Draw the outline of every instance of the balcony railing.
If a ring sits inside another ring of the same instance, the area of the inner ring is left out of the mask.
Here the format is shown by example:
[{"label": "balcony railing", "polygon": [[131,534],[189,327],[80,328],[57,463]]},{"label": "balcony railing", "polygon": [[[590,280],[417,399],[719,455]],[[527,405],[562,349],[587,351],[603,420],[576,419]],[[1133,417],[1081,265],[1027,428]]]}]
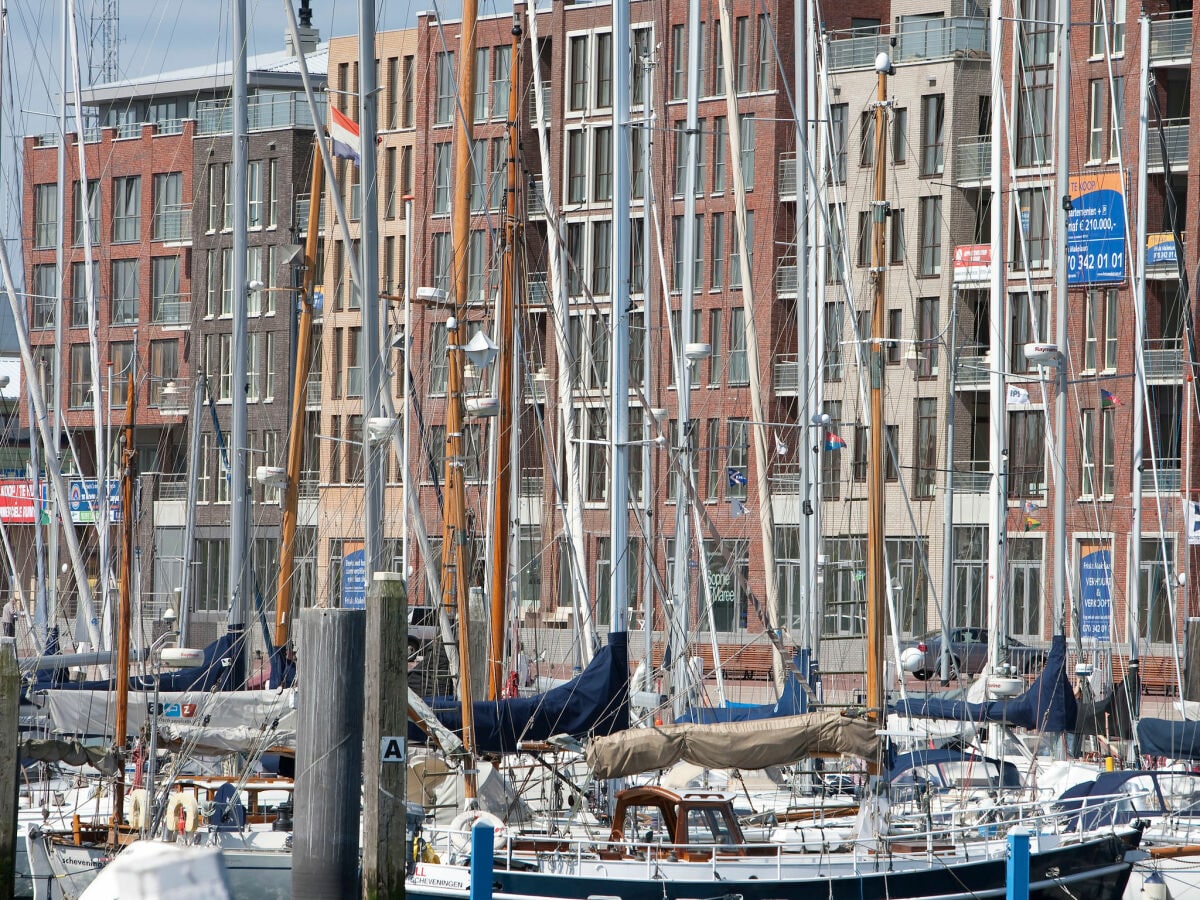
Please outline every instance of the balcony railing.
[{"label": "balcony railing", "polygon": [[306,388],[306,405],[309,407],[319,407],[322,402],[322,383],[321,374],[318,372],[309,375]]},{"label": "balcony railing", "polygon": [[798,466],[780,466],[771,472],[769,478],[770,490],[773,495],[797,495],[801,493],[802,487],[802,473]]},{"label": "balcony railing", "polygon": [[310,472],[308,473],[303,473],[298,488],[298,495],[300,499],[312,500],[319,498],[319,479],[316,473]]},{"label": "balcony railing", "polygon": [[775,286],[777,294],[795,294],[798,290],[798,278],[796,261],[795,257],[784,257],[780,261],[775,274]]},{"label": "balcony railing", "polygon": [[1160,339],[1145,339],[1143,352],[1145,375],[1147,379],[1178,379],[1183,377],[1184,357],[1182,338],[1162,338]]},{"label": "balcony railing", "polygon": [[534,468],[523,468],[520,472],[520,480],[519,489],[521,497],[529,498],[542,496],[544,492],[544,477],[541,470]]},{"label": "balcony railing", "polygon": [[986,136],[970,136],[959,140],[956,149],[954,161],[955,182],[959,185],[983,182],[991,176],[991,138]]},{"label": "balcony railing", "polygon": [[530,306],[544,306],[549,302],[550,298],[549,284],[546,271],[528,273],[528,284],[527,301]]},{"label": "balcony railing", "polygon": [[[295,195],[295,210],[294,221],[298,234],[307,234],[310,206],[310,193]],[[319,213],[318,227],[320,231],[325,231],[326,215],[325,205],[323,201]],[[322,202],[325,196],[322,195]]]},{"label": "balcony railing", "polygon": [[[248,130],[259,131],[292,128],[312,129],[314,124],[303,92],[274,92],[257,94],[248,99]],[[232,132],[232,115],[230,102],[223,100],[207,100],[197,104],[197,136]],[[320,120],[317,124],[325,124],[325,100],[319,95],[317,101]]]},{"label": "balcony railing", "polygon": [[988,461],[973,461],[955,467],[953,471],[953,487],[956,492],[978,494],[987,493],[991,482],[991,475],[988,469]]},{"label": "balcony railing", "polygon": [[[894,65],[949,58],[961,53],[971,53],[979,57],[986,57],[988,53],[988,23],[986,19],[975,17],[952,17],[938,20],[936,24],[906,25],[899,27],[894,34],[877,26],[833,32],[829,47],[829,67],[830,71],[873,67],[876,56],[882,52],[888,52]],[[891,45],[892,37],[896,37],[896,46]]]},{"label": "balcony railing", "polygon": [[164,474],[157,480],[157,499],[161,501],[186,501],[188,497],[188,480],[186,476],[172,474],[168,475]]},{"label": "balcony railing", "polygon": [[1157,493],[1175,493],[1179,491],[1181,486],[1181,460],[1177,458],[1158,458],[1156,467],[1152,467],[1148,460],[1141,474],[1143,491]]},{"label": "balcony railing", "polygon": [[796,156],[794,152],[781,154],[778,164],[778,173],[777,177],[779,198],[783,201],[795,200],[797,192],[797,173]]},{"label": "balcony railing", "polygon": [[191,323],[191,302],[190,295],[176,294],[170,294],[152,299],[152,323],[162,325],[184,325]]},{"label": "balcony railing", "polygon": [[544,202],[543,185],[542,179],[538,178],[532,178],[528,181],[526,204],[526,209],[528,217],[544,217],[546,213]]},{"label": "balcony railing", "polygon": [[[1165,138],[1167,155],[1171,165],[1172,172],[1186,171],[1188,166],[1189,118],[1183,117],[1164,120],[1163,130]],[[1152,171],[1164,171],[1163,148],[1155,130],[1149,142],[1148,169]]]},{"label": "balcony railing", "polygon": [[776,355],[773,365],[773,380],[775,396],[798,396],[799,386],[798,356],[794,354]]},{"label": "balcony railing", "polygon": [[191,409],[191,380],[177,375],[168,376],[158,375],[151,375],[149,380],[150,388],[149,405],[160,409],[163,415],[184,415]]},{"label": "balcony railing", "polygon": [[955,382],[958,387],[985,384],[990,380],[990,356],[985,347],[975,346],[968,346],[961,349],[958,353],[956,359]]},{"label": "balcony railing", "polygon": [[153,222],[153,240],[169,243],[190,243],[192,239],[192,204],[176,204],[165,206],[155,214]]},{"label": "balcony railing", "polygon": [[1192,45],[1192,19],[1191,10],[1168,17],[1152,19],[1150,23],[1150,40],[1149,57],[1151,65],[1171,62],[1186,62],[1191,59]]},{"label": "balcony railing", "polygon": [[[544,120],[549,122],[551,118],[552,101],[551,82],[549,81],[542,82]],[[536,105],[536,95],[534,86],[531,84],[530,88],[528,114],[531,122],[536,122],[537,118]]]},{"label": "balcony railing", "polygon": [[131,139],[140,138],[143,130],[143,123],[123,123],[116,126],[115,139]]}]

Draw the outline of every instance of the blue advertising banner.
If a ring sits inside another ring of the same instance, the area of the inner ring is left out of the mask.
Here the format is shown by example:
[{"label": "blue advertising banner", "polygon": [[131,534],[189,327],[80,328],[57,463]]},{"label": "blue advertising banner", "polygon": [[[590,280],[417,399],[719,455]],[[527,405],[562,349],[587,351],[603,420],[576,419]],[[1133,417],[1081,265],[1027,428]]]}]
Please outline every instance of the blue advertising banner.
[{"label": "blue advertising banner", "polygon": [[1124,281],[1125,275],[1125,246],[1126,226],[1121,178],[1119,172],[1102,172],[1069,178],[1069,190],[1072,206],[1067,218],[1068,266],[1068,283],[1073,285]]},{"label": "blue advertising banner", "polygon": [[1080,570],[1080,636],[1083,641],[1108,642],[1111,638],[1112,592],[1112,564],[1111,551],[1106,545],[1086,544],[1081,547]]},{"label": "blue advertising banner", "polygon": [[[365,591],[366,587],[365,570],[365,550],[360,541],[355,549],[345,553],[342,563],[342,582],[341,586],[342,608],[365,609]],[[347,542],[343,549],[354,545]]]},{"label": "blue advertising banner", "polygon": [[1177,265],[1177,250],[1173,232],[1147,234],[1146,261],[1146,266],[1169,265]]},{"label": "blue advertising banner", "polygon": [[[77,524],[92,523],[97,521],[100,505],[98,491],[98,480],[93,478],[72,480],[69,485],[69,502],[72,522]],[[108,500],[110,521],[119,523],[121,516],[121,501],[120,480],[110,479],[108,483]]]}]

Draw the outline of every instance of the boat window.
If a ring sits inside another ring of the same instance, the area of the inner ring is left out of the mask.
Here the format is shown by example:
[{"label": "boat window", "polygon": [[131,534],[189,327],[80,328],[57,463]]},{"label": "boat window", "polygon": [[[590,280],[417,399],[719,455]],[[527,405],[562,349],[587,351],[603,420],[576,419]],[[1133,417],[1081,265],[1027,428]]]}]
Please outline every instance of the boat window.
[{"label": "boat window", "polygon": [[[1121,786],[1120,793],[1130,797],[1128,806],[1137,812],[1163,812],[1162,801],[1157,790],[1152,776],[1145,775],[1132,777]],[[1168,794],[1167,785],[1162,782],[1163,793]],[[1125,808],[1127,804],[1121,803],[1120,808]]]},{"label": "boat window", "polygon": [[993,764],[978,760],[965,760],[942,763],[939,767],[942,773],[944,781],[947,785],[960,788],[986,788],[995,787],[998,781],[996,769]]},{"label": "boat window", "polygon": [[1171,812],[1179,814],[1194,815],[1200,814],[1200,777],[1188,774],[1176,774],[1168,775],[1160,774],[1158,780],[1159,786],[1164,803]]},{"label": "boat window", "polygon": [[635,843],[670,843],[672,839],[661,811],[654,807],[635,807],[627,810],[622,830],[623,840]]},{"label": "boat window", "polygon": [[282,790],[262,790],[257,793],[257,808],[259,812],[274,811],[281,805],[290,800],[292,791]]},{"label": "boat window", "polygon": [[892,781],[893,786],[911,786],[917,784],[928,784],[938,790],[945,788],[946,783],[936,766],[921,766],[912,767]]},{"label": "boat window", "polygon": [[730,845],[735,842],[722,810],[714,808],[694,808],[688,810],[686,822],[687,828],[686,837],[687,843],[702,844]]}]

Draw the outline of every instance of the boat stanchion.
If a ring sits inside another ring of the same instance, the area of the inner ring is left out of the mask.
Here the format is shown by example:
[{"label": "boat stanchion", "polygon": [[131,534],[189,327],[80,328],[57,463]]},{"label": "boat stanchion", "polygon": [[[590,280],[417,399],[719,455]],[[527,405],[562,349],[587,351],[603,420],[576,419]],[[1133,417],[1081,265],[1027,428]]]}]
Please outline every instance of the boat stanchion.
[{"label": "boat stanchion", "polygon": [[1030,835],[1024,827],[1016,826],[1009,831],[1007,837],[1007,855],[1006,900],[1029,900],[1030,855]]}]

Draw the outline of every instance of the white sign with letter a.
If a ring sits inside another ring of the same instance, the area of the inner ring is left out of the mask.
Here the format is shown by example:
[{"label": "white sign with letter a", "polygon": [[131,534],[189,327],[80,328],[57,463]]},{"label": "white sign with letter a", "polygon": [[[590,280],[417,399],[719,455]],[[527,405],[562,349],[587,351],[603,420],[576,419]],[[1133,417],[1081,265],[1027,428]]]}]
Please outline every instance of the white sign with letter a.
[{"label": "white sign with letter a", "polygon": [[405,760],[405,738],[396,736],[381,737],[380,748],[380,763],[403,763]]}]

